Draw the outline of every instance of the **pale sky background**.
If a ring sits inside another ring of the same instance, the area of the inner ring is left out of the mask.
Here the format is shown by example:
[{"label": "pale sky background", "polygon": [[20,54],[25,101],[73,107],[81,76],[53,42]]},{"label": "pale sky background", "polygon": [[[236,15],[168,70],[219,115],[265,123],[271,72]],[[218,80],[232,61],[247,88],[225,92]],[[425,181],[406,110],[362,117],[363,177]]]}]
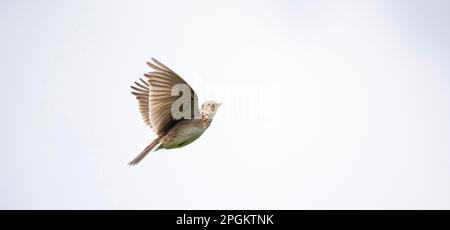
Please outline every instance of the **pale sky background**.
[{"label": "pale sky background", "polygon": [[[450,1],[169,1],[25,1],[1,0],[0,5],[0,107],[0,209],[450,209]],[[126,166],[155,136],[142,122],[135,99],[130,93],[129,85],[149,69],[144,63],[154,56],[179,74],[194,87],[201,101],[213,100],[224,102],[208,131],[192,145],[179,149],[152,153],[136,167]]]}]

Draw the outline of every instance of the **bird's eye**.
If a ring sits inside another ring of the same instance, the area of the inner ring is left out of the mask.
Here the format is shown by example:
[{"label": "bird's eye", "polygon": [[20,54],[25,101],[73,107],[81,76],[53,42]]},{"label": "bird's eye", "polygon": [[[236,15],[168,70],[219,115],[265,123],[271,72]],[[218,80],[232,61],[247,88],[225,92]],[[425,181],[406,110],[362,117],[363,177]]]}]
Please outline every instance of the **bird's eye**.
[{"label": "bird's eye", "polygon": [[211,107],[213,111],[215,110],[215,106],[214,103]]}]

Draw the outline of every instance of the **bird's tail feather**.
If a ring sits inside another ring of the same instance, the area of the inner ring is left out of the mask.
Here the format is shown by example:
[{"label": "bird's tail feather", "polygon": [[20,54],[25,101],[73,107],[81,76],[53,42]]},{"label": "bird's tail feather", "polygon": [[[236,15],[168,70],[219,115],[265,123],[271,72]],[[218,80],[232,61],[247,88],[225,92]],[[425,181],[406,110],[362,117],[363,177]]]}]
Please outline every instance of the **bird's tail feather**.
[{"label": "bird's tail feather", "polygon": [[158,137],[149,144],[141,153],[130,162],[129,163],[130,166],[136,165],[137,164],[153,149],[159,142],[161,138],[162,137]]}]

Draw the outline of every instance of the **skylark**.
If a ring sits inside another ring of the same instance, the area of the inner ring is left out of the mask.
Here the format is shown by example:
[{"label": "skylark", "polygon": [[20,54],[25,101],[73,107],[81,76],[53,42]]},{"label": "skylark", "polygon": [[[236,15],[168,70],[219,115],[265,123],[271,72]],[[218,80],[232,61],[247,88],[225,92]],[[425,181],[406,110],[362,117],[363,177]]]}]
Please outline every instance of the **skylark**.
[{"label": "skylark", "polygon": [[145,123],[153,129],[157,136],[142,152],[129,163],[129,165],[136,165],[153,149],[158,146],[155,151],[161,149],[170,149],[183,147],[191,143],[201,136],[205,130],[209,127],[216,112],[221,103],[210,101],[203,103],[200,114],[198,107],[198,99],[196,94],[192,88],[182,78],[169,68],[157,60],[152,58],[153,63],[147,61],[147,65],[153,69],[153,72],[145,73],[146,80],[140,78],[140,82],[134,82],[132,94],[136,96],[139,106],[141,115]]}]

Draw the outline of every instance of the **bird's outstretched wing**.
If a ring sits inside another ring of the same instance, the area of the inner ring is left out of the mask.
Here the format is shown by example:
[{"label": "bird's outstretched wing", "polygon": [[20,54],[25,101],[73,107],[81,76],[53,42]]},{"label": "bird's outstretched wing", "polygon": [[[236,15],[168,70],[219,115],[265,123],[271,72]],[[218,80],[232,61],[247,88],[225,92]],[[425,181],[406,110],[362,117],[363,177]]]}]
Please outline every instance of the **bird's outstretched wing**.
[{"label": "bird's outstretched wing", "polygon": [[141,114],[146,124],[153,128],[153,129],[157,135],[162,135],[169,131],[179,120],[174,119],[171,113],[171,105],[181,96],[172,96],[171,93],[174,86],[178,84],[184,84],[190,87],[191,93],[191,103],[192,119],[198,115],[198,100],[195,91],[182,78],[169,68],[157,60],[152,58],[153,63],[147,61],[147,65],[155,71],[143,74],[147,78],[146,80],[140,79],[141,83],[135,81],[135,85],[130,87],[133,89],[132,94],[134,94],[138,100]]}]

